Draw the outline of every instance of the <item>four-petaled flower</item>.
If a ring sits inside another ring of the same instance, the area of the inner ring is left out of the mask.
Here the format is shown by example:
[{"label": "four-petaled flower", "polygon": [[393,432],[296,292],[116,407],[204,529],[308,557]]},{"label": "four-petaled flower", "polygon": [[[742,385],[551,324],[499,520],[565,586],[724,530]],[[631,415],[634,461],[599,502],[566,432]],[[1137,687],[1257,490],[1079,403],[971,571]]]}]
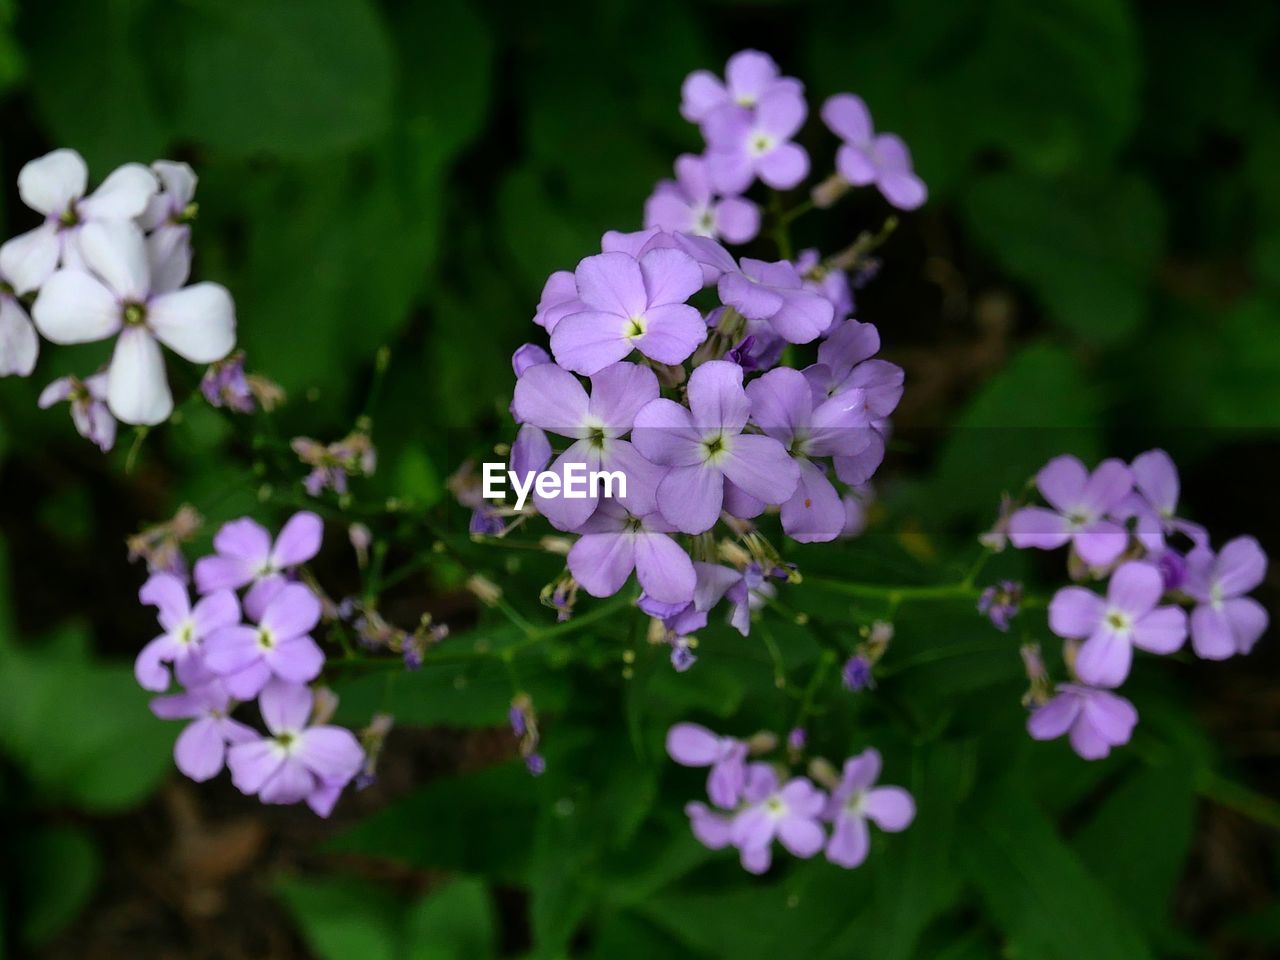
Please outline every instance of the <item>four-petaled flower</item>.
[{"label": "four-petaled flower", "polygon": [[674,181],[660,181],[645,205],[645,226],[702,237],[721,238],[733,244],[747,243],[758,234],[760,223],[760,210],[754,202],[735,196],[717,197],[706,170],[706,162],[703,158],[685,154],[676,160]]},{"label": "four-petaled flower", "polygon": [[612,596],[623,586],[633,569],[646,595],[661,603],[681,603],[691,601],[694,595],[696,578],[693,564],[685,550],[669,535],[675,529],[655,511],[642,516],[632,515],[616,500],[604,500],[589,520],[578,529],[581,536],[570,550],[567,560],[569,569],[581,586],[594,597]]},{"label": "four-petaled flower", "polygon": [[239,622],[240,608],[234,594],[228,590],[211,591],[192,606],[185,581],[169,573],[156,573],[149,578],[139,592],[140,602],[157,607],[158,621],[165,632],[149,642],[135,660],[135,676],[142,688],[153,691],[165,691],[170,684],[170,673],[164,664],[172,664],[179,680],[185,685],[189,685],[204,672],[201,654],[206,641],[216,633]]},{"label": "four-petaled flower", "polygon": [[1120,460],[1104,460],[1091,474],[1075,456],[1065,455],[1052,459],[1038,474],[1036,480],[1040,492],[1053,508],[1026,507],[1014,513],[1009,522],[1009,538],[1016,548],[1056,549],[1071,541],[1082,560],[1093,567],[1107,567],[1119,557],[1128,543],[1128,535],[1123,526],[1107,518],[1126,498],[1133,486],[1133,473]]},{"label": "four-petaled flower", "polygon": [[747,744],[732,737],[720,736],[700,725],[692,723],[679,723],[669,729],[666,740],[666,750],[673,760],[687,767],[711,767],[707,783],[708,796],[714,804],[725,809],[732,809],[739,803],[745,789],[747,774]]},{"label": "four-petaled flower", "polygon": [[260,734],[252,728],[230,717],[234,703],[223,682],[216,677],[177,694],[155,698],[150,703],[151,711],[160,719],[188,719],[192,721],[176,739],[173,757],[179,770],[193,781],[204,782],[217,775],[223,768],[228,747],[257,740]]},{"label": "four-petaled flower", "polygon": [[323,535],[323,523],[319,516],[307,510],[292,515],[274,540],[267,530],[251,518],[245,517],[224,524],[213,538],[215,553],[196,562],[194,574],[197,587],[202,594],[222,589],[237,589],[253,584],[244,602],[249,616],[260,615],[267,598],[275,592],[285,573],[313,558],[319,551]]},{"label": "four-petaled flower", "polygon": [[319,623],[322,611],[320,602],[309,588],[299,583],[282,584],[268,602],[256,626],[240,625],[224,628],[206,639],[204,652],[205,662],[210,669],[223,676],[228,690],[239,699],[249,699],[259,694],[273,677],[295,684],[307,683],[319,676],[325,656],[310,634]]},{"label": "four-petaled flower", "polygon": [[826,856],[831,862],[846,868],[856,868],[866,859],[870,845],[869,820],[886,832],[900,832],[910,825],[915,815],[915,804],[909,792],[898,786],[876,786],[881,771],[881,757],[877,750],[869,748],[862,753],[845,761],[840,783],[833,789],[827,808],[827,817],[833,824],[832,834],[826,846]]},{"label": "four-petaled flower", "polygon": [[820,821],[827,804],[827,796],[805,777],[792,778],[784,785],[780,783],[777,773],[770,764],[754,763],[748,766],[746,785],[742,794],[748,805],[733,817],[730,834],[733,842],[739,849],[742,866],[751,873],[760,874],[768,870],[772,859],[772,844],[776,838],[793,855],[802,858],[811,857],[821,850],[826,839]]},{"label": "four-petaled flower", "polygon": [[1053,740],[1067,733],[1072,747],[1082,759],[1093,760],[1106,757],[1112,748],[1128,743],[1138,719],[1137,711],[1128,700],[1110,691],[1072,683],[1059,685],[1055,696],[1032,713],[1027,722],[1027,730],[1035,740]]},{"label": "four-petaled flower", "polygon": [[1192,647],[1198,656],[1208,659],[1223,659],[1236,654],[1247,654],[1266,629],[1269,621],[1266,609],[1254,599],[1244,595],[1260,584],[1266,572],[1268,559],[1255,538],[1240,537],[1226,543],[1216,556],[1207,548],[1196,548],[1187,555],[1184,591],[1197,602],[1190,616]]},{"label": "four-petaled flower", "polygon": [[914,210],[927,200],[927,189],[923,181],[914,173],[910,151],[901,138],[893,134],[875,134],[870,115],[862,99],[853,94],[838,94],[828,99],[821,109],[822,120],[843,142],[836,155],[836,168],[842,178],[855,186],[874,184],[890,204],[902,210]]}]

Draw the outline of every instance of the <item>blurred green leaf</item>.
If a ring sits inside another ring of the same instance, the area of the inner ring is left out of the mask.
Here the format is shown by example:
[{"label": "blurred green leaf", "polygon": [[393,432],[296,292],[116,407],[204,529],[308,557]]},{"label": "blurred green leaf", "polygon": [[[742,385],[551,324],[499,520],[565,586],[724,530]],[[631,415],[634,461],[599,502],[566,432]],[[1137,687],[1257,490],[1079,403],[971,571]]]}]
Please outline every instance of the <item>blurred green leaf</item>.
[{"label": "blurred green leaf", "polygon": [[1136,927],[1058,835],[1052,823],[1033,803],[1028,791],[1015,772],[980,795],[970,807],[967,829],[959,835],[960,864],[965,878],[976,886],[985,904],[1009,940],[1008,950],[1030,960],[1150,960],[1152,955]]},{"label": "blurred green leaf", "polygon": [[42,114],[58,144],[79,150],[90,164],[91,184],[104,178],[114,166],[133,161],[149,162],[165,153],[171,132],[161,113],[152,79],[145,70],[147,46],[141,32],[156,6],[153,0],[64,0],[58,3],[23,4],[21,24],[29,58],[31,89]]},{"label": "blurred green leaf", "polygon": [[1001,491],[1016,493],[1052,456],[1071,452],[1088,461],[1098,458],[1099,397],[1077,362],[1067,351],[1045,342],[1028,345],[980,389],[957,419],[944,445],[932,485],[933,497],[919,506],[933,513],[943,509],[948,516],[978,515],[995,517]]},{"label": "blurred green leaf", "polygon": [[965,212],[976,239],[997,258],[1010,275],[1027,283],[1037,293],[1050,317],[1090,342],[1105,343],[1121,340],[1138,329],[1146,318],[1148,292],[1163,243],[1163,213],[1158,197],[1148,184],[1132,176],[1107,183],[1085,184],[1041,180],[1013,174],[988,176],[976,182],[966,196]]},{"label": "blurred green leaf", "polygon": [[401,905],[366,882],[336,877],[290,877],[277,882],[276,891],[292,915],[308,945],[321,960],[396,960],[399,956]]},{"label": "blurred green leaf", "polygon": [[29,947],[41,947],[74,919],[84,907],[97,887],[102,869],[99,852],[91,836],[82,828],[67,826],[44,826],[18,837],[19,865],[22,871],[18,896],[22,906],[22,938]]},{"label": "blurred green leaf", "polygon": [[476,880],[459,879],[423,897],[409,909],[405,927],[405,960],[484,960],[495,955],[496,935],[490,899],[484,884]]},{"label": "blurred green leaf", "polygon": [[164,21],[174,62],[173,116],[186,136],[234,155],[272,154],[290,158],[310,158],[367,144],[384,131],[390,123],[394,72],[392,47],[379,13],[369,0],[190,0],[175,7],[173,17]]},{"label": "blurred green leaf", "polygon": [[1280,424],[1280,297],[1254,297],[1243,302],[1224,316],[1214,341],[1206,346],[1202,332],[1197,337],[1203,356],[1206,352],[1211,358],[1210,380],[1206,394],[1208,420],[1214,426],[1239,429],[1268,429]]}]

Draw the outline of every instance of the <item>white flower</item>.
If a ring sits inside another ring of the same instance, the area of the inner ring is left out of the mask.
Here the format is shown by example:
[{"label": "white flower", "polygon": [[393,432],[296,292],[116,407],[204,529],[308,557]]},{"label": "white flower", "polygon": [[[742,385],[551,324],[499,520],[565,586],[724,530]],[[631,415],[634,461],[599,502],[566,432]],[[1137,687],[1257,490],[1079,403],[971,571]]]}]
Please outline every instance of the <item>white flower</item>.
[{"label": "white flower", "polygon": [[116,418],[126,423],[152,425],[169,418],[173,405],[159,342],[193,363],[208,364],[229,355],[235,343],[234,303],[223,286],[205,282],[173,291],[155,283],[142,230],[130,220],[90,222],[81,230],[80,247],[86,269],[65,267],[46,280],[32,308],[34,324],[45,338],[59,345],[103,340],[119,334],[107,375],[107,404]]},{"label": "white flower", "polygon": [[12,375],[28,376],[34,368],[39,352],[38,338],[27,312],[14,294],[11,285],[7,283],[4,274],[0,271],[0,377]]},{"label": "white flower", "polygon": [[149,233],[147,241],[155,285],[170,289],[176,289],[186,283],[189,276],[192,257],[190,240],[191,230],[189,223],[195,214],[193,202],[197,181],[196,173],[185,163],[161,160],[153,163],[151,167],[163,187],[163,191],[153,196],[145,211],[138,219],[140,226]]},{"label": "white flower", "polygon": [[109,175],[92,195],[85,197],[89,172],[83,159],[75,150],[59,149],[26,164],[18,175],[19,194],[26,205],[45,216],[45,222],[35,229],[10,240],[0,247],[0,268],[20,295],[39,288],[58,266],[82,267],[77,237],[85,224],[98,221],[129,220],[142,214],[158,189],[156,175],[143,165],[134,163],[124,165]]}]

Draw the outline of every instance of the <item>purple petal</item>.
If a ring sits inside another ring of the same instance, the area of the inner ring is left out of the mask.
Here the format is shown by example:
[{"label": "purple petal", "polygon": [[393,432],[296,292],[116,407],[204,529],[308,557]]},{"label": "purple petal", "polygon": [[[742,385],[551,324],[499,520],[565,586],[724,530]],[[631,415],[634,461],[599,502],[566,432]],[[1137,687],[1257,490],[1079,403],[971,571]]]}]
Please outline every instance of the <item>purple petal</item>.
[{"label": "purple petal", "polygon": [[1164,581],[1158,569],[1150,564],[1139,562],[1127,562],[1119,567],[1112,575],[1108,585],[1107,598],[1110,604],[1135,619],[1154,609],[1164,591]]},{"label": "purple petal", "polygon": [[306,634],[313,630],[319,622],[322,612],[319,600],[309,588],[299,583],[289,583],[284,586],[268,605],[261,619],[261,626],[272,633],[277,641]]},{"label": "purple petal", "polygon": [[696,802],[689,802],[684,809],[689,818],[692,831],[699,843],[712,850],[718,850],[731,845],[731,833],[730,822],[728,818],[714,812],[704,804]]},{"label": "purple petal", "polygon": [[881,755],[873,748],[868,748],[861,753],[845,760],[839,789],[850,793],[870,789],[879,779],[882,763]]},{"label": "purple petal", "polygon": [[267,782],[275,776],[285,762],[285,755],[276,743],[267,739],[231,746],[226,755],[226,763],[231,772],[233,784],[243,793],[250,795],[258,793]]},{"label": "purple petal", "polygon": [[259,708],[266,726],[272,734],[297,733],[305,728],[312,709],[313,697],[311,690],[304,685],[277,681],[270,682],[262,691],[259,697]]},{"label": "purple petal", "polygon": [[783,818],[778,827],[778,837],[783,846],[795,856],[802,858],[812,857],[822,849],[827,836],[815,820],[794,816]]},{"label": "purple petal", "polygon": [[766,373],[747,386],[746,393],[750,401],[751,421],[761,428],[765,434],[788,446],[809,424],[812,414],[812,398],[808,383],[803,374],[793,368],[777,368]]},{"label": "purple petal", "polygon": [[180,771],[193,781],[202,782],[209,780],[220,772],[224,764],[226,745],[217,721],[210,717],[195,720],[184,729],[175,743],[174,752],[175,763]]},{"label": "purple petal", "polygon": [[687,602],[693,600],[696,578],[692,563],[687,553],[670,537],[660,533],[642,533],[634,536],[634,554],[637,577],[646,594],[661,602],[674,603]]},{"label": "purple petal", "polygon": [[1088,472],[1080,460],[1072,455],[1063,455],[1053,459],[1038,472],[1036,479],[1038,488],[1046,500],[1060,513],[1070,513],[1081,505],[1084,495],[1085,485],[1089,478]]},{"label": "purple petal", "polygon": [[1048,702],[1034,711],[1028,719],[1027,728],[1031,737],[1037,740],[1051,740],[1062,736],[1075,724],[1081,712],[1082,704],[1081,698],[1065,689]]},{"label": "purple petal", "polygon": [[267,530],[251,518],[246,517],[229,522],[221,527],[213,541],[213,546],[219,554],[242,559],[254,567],[262,567],[269,559],[272,544],[271,537]]},{"label": "purple petal", "polygon": [[1075,662],[1075,671],[1084,682],[1096,686],[1113,688],[1122,684],[1129,674],[1132,661],[1132,644],[1128,636],[1117,633],[1104,622],[1090,636],[1079,649]]},{"label": "purple petal", "polygon": [[792,539],[802,543],[831,541],[840,535],[846,524],[846,511],[838,493],[821,469],[810,460],[799,461],[799,482],[792,497],[782,505],[781,516],[783,529]]},{"label": "purple petal", "polygon": [[304,511],[295,514],[289,519],[277,537],[272,554],[272,566],[277,569],[288,569],[309,561],[319,553],[323,535],[323,522],[319,516],[310,512]]},{"label": "purple petal", "polygon": [[727,271],[718,281],[718,294],[724,304],[733,308],[744,317],[754,320],[766,320],[775,314],[782,308],[784,301],[780,293],[755,282],[740,273]]},{"label": "purple petal", "polygon": [[701,123],[708,114],[728,101],[728,94],[723,83],[709,71],[699,70],[688,75],[682,85],[682,101],[680,109],[681,115],[687,120],[693,123]]},{"label": "purple petal", "polygon": [[854,186],[865,186],[876,181],[878,173],[873,156],[869,147],[857,146],[850,144],[845,144],[838,148],[836,155],[836,168],[841,177]]},{"label": "purple petal", "polygon": [[1131,469],[1136,485],[1146,499],[1157,512],[1170,517],[1175,511],[1180,491],[1179,479],[1176,467],[1167,453],[1159,448],[1139,455],[1133,462]]},{"label": "purple petal", "polygon": [[[539,511],[555,528],[563,530],[574,530],[587,520],[595,510],[600,499],[590,489],[586,498],[571,498],[560,495],[545,497],[538,493],[535,485],[533,500]],[[571,464],[581,464],[588,477],[592,471],[598,471],[601,465],[600,450],[589,441],[581,440],[573,444],[553,462],[547,472],[560,477],[560,490],[564,490],[566,469]]]},{"label": "purple petal", "polygon": [[700,432],[695,429],[690,411],[676,402],[665,399],[656,399],[645,405],[636,415],[632,435],[632,443],[646,459],[656,464],[675,466],[689,466],[701,463],[703,457]]},{"label": "purple petal", "polygon": [[757,174],[763,183],[777,190],[788,190],[798,185],[809,175],[810,163],[807,151],[802,146],[788,142],[780,144],[759,159],[756,165]]},{"label": "purple petal", "polygon": [[136,658],[134,668],[135,679],[142,688],[150,691],[161,692],[167,689],[170,683],[170,673],[164,664],[173,659],[177,651],[177,646],[167,634],[154,639],[144,646]]},{"label": "purple petal", "polygon": [[582,428],[587,416],[589,403],[586,391],[574,375],[552,364],[531,366],[517,381],[512,407],[516,420],[564,436],[577,438],[582,435]]},{"label": "purple petal", "polygon": [[687,387],[688,400],[694,426],[701,430],[720,429],[731,432],[738,432],[746,425],[750,411],[750,405],[743,387],[743,369],[736,364],[725,361],[710,361],[701,365],[690,375]]},{"label": "purple petal", "polygon": [[1226,600],[1223,604],[1223,609],[1231,628],[1236,651],[1242,654],[1248,654],[1256,642],[1267,629],[1269,622],[1269,615],[1263,606],[1251,598],[1234,598]]},{"label": "purple petal", "polygon": [[553,451],[548,437],[542,429],[531,424],[525,424],[519,430],[511,448],[509,468],[524,482],[530,474],[535,474],[543,469],[549,461]]},{"label": "purple petal", "polygon": [[729,60],[726,66],[726,77],[728,93],[735,102],[753,104],[773,86],[779,75],[779,69],[773,58],[762,52],[749,49],[734,54]]},{"label": "purple petal", "polygon": [[686,253],[676,248],[657,248],[646,253],[638,260],[646,295],[646,308],[668,304],[684,304],[703,287],[702,268]]},{"label": "purple petal", "polygon": [[821,110],[821,118],[828,128],[845,142],[853,144],[867,144],[871,142],[874,132],[871,116],[863,100],[855,95],[846,93],[833,95],[825,101]]},{"label": "purple petal", "polygon": [[743,244],[749,242],[758,235],[760,227],[760,209],[754,202],[738,197],[726,197],[715,207],[715,231],[731,244]]},{"label": "purple petal", "polygon": [[1129,538],[1126,530],[1121,526],[1109,521],[1097,521],[1086,526],[1072,536],[1076,551],[1087,564],[1094,567],[1105,567],[1117,560],[1127,547]]},{"label": "purple petal", "polygon": [[192,624],[195,636],[199,638],[205,638],[220,629],[237,624],[240,619],[240,607],[235,594],[227,589],[210,593],[197,602],[191,613]]},{"label": "purple petal", "polygon": [[207,667],[220,674],[226,675],[239,672],[262,658],[258,642],[258,630],[247,626],[233,626],[217,631],[205,640],[204,654]]},{"label": "purple petal", "polygon": [[172,630],[185,621],[191,613],[190,601],[186,585],[180,578],[168,573],[155,573],[144,583],[139,592],[139,602],[157,607],[159,623],[167,630]]},{"label": "purple petal", "polygon": [[591,375],[611,364],[623,360],[633,350],[633,340],[625,334],[632,322],[626,316],[605,312],[589,311],[568,316],[557,326],[551,337],[551,347],[557,363],[562,367],[584,375]]},{"label": "purple petal", "polygon": [[715,525],[723,504],[724,482],[722,474],[714,468],[701,464],[673,467],[659,485],[657,493],[657,504],[664,518],[682,532],[693,534],[702,533]]},{"label": "purple petal", "polygon": [[1104,516],[1116,508],[1132,490],[1134,481],[1133,474],[1123,462],[1117,459],[1109,459],[1101,463],[1090,476],[1083,488],[1079,505],[1096,517]]},{"label": "purple petal", "polygon": [[669,756],[679,764],[690,767],[707,767],[717,762],[724,753],[722,738],[703,726],[692,723],[678,723],[669,729],[666,739],[666,749]]},{"label": "purple petal", "polygon": [[779,442],[767,436],[743,434],[733,438],[721,466],[725,476],[749,495],[770,504],[785,503],[795,491],[800,479],[800,468]]},{"label": "purple petal", "polygon": [[328,782],[347,782],[358,773],[364,761],[364,753],[354,735],[348,730],[334,726],[320,726],[307,729],[300,737],[293,754],[316,776]]},{"label": "purple petal", "polygon": [[303,635],[277,642],[274,648],[264,653],[263,658],[276,676],[291,683],[300,684],[306,683],[316,678],[322,669],[325,659],[323,652],[310,636]]},{"label": "purple petal", "polygon": [[1266,572],[1267,559],[1256,538],[1245,536],[1230,540],[1219,552],[1213,570],[1213,579],[1217,588],[1224,597],[1237,597],[1249,592],[1260,584]]},{"label": "purple petal", "polygon": [[1066,518],[1056,512],[1040,507],[1026,507],[1014,513],[1009,522],[1009,537],[1015,547],[1021,549],[1031,548],[1048,549],[1055,549],[1067,543],[1070,538],[1069,524]]},{"label": "purple petal", "polygon": [[1133,644],[1139,648],[1154,654],[1170,654],[1181,648],[1187,637],[1187,614],[1178,606],[1165,606],[1151,611],[1134,624],[1132,639]]},{"label": "purple petal", "polygon": [[843,814],[836,818],[830,840],[826,848],[826,856],[829,861],[839,866],[849,869],[856,868],[864,862],[869,851],[870,843],[869,830],[866,821],[861,815]]},{"label": "purple petal", "polygon": [[649,302],[640,265],[634,257],[618,252],[610,252],[587,257],[579,263],[575,273],[579,298],[592,310],[625,318],[643,314]]},{"label": "purple petal", "polygon": [[568,567],[579,584],[592,596],[607,597],[616,594],[625,583],[635,566],[635,537],[624,533],[584,534],[571,548],[568,557]]},{"label": "purple petal", "polygon": [[603,424],[608,436],[623,436],[630,430],[640,409],[659,396],[658,379],[651,368],[632,363],[617,363],[604,368],[591,377],[592,390],[585,414]]},{"label": "purple petal", "polygon": [[901,787],[892,786],[876,787],[868,791],[863,802],[863,809],[867,817],[883,830],[890,832],[898,832],[908,828],[915,816],[915,803],[910,793]]},{"label": "purple petal", "polygon": [[274,775],[264,783],[258,795],[262,803],[269,804],[292,804],[303,800],[316,788],[316,779],[296,757],[290,755],[284,761]]},{"label": "purple petal", "polygon": [[683,363],[706,338],[708,333],[707,326],[698,310],[684,303],[650,307],[645,318],[647,325],[645,333],[634,339],[635,347],[645,356],[662,363],[673,365]]}]

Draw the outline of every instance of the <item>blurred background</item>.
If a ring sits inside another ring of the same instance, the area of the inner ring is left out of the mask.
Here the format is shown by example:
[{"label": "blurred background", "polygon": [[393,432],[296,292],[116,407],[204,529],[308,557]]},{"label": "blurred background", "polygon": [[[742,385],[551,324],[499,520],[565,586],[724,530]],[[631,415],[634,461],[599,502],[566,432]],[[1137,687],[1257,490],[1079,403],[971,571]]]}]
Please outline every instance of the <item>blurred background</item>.
[{"label": "blurred background", "polygon": [[[652,184],[701,139],[677,112],[682,77],[747,46],[766,50],[807,85],[812,112],[832,92],[860,93],[881,128],[904,136],[932,196],[882,247],[883,270],[857,300],[908,381],[871,531],[851,547],[795,551],[794,560],[873,580],[899,562],[944,576],[994,518],[1000,497],[1064,449],[1094,459],[1164,446],[1183,469],[1185,513],[1209,526],[1217,543],[1246,532],[1280,552],[1276,491],[1280,374],[1280,6],[1267,2],[1137,4],[1126,0],[906,0],[892,4],[619,0],[493,6],[450,0],[0,0],[0,220],[5,238],[35,225],[13,186],[22,163],[60,145],[80,150],[95,182],[126,160],[187,159],[200,175],[195,274],[232,289],[250,366],[287,389],[286,429],[334,441],[363,409],[377,348],[389,345],[392,363],[373,415],[381,465],[361,491],[447,510],[444,480],[460,461],[509,439],[510,351],[537,331],[528,322],[545,277],[595,251],[604,229],[637,229]],[[706,658],[684,683],[655,668],[620,701],[617,663],[547,670],[534,697],[547,715],[548,776],[529,780],[502,725],[509,692],[475,677],[403,676],[379,785],[343,801],[332,822],[242,799],[225,780],[196,788],[171,769],[174,727],[152,719],[129,663],[154,626],[135,598],[144,571],[126,561],[124,537],[191,502],[214,521],[261,510],[238,441],[198,402],[144,442],[132,474],[123,469],[131,434],[109,458],[73,434],[65,409],[36,410],[41,385],[98,361],[97,347],[49,352],[32,380],[0,380],[0,956],[62,958],[713,958],[1266,958],[1279,956],[1280,701],[1274,633],[1247,660],[1145,664],[1133,684],[1146,738],[1100,764],[1025,739],[1015,647],[881,687],[886,707],[850,708],[848,731],[875,730],[892,776],[916,789],[923,815],[852,875],[815,862],[756,880],[691,842],[680,809],[700,783],[656,754],[666,722],[690,716],[745,734],[774,720],[767,660]],[[834,251],[891,213],[872,190],[796,225],[799,244]],[[397,603],[411,623],[425,606],[464,628],[487,624],[448,576],[407,584]],[[1000,640],[963,605],[899,625],[903,645],[965,635]],[[485,555],[490,575],[531,609],[547,569],[517,569]],[[1051,585],[1055,562],[1003,556],[991,569]],[[819,175],[830,168],[835,143],[816,126],[805,135]],[[321,564],[352,577],[340,537],[331,537]],[[793,627],[787,662],[803,668],[813,644]],[[377,704],[356,683],[343,709]],[[1275,611],[1275,574],[1261,597]]]}]

